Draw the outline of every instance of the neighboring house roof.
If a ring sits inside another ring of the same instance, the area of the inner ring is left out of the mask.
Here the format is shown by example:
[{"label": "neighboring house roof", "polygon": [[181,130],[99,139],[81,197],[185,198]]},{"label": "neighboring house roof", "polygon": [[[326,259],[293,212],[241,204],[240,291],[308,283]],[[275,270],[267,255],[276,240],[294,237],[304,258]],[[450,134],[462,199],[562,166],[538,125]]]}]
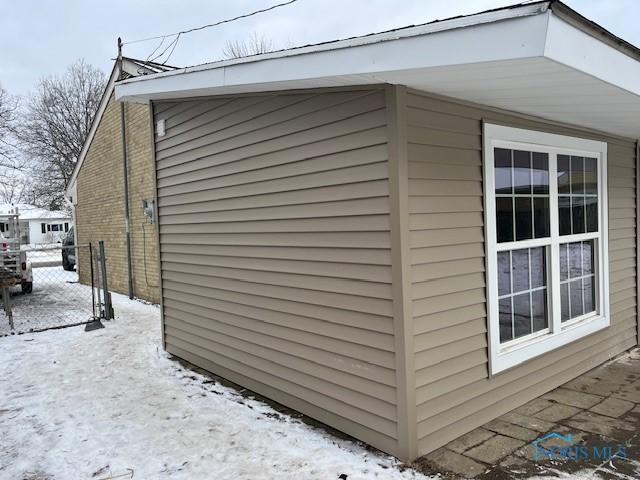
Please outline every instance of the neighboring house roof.
[{"label": "neighboring house roof", "polygon": [[177,69],[177,67],[158,63],[152,61],[135,59],[130,57],[123,57],[123,68],[126,78],[170,71]]},{"label": "neighboring house roof", "polygon": [[[83,163],[109,101],[114,90],[115,83],[121,76],[118,61],[116,60],[113,67],[108,81],[104,91],[96,114],[94,118],[73,172],[66,188],[65,196],[68,200],[75,189],[75,185],[78,173]],[[122,57],[122,68],[123,73],[122,77],[129,78],[160,73],[174,70],[178,67],[161,64],[155,62],[136,59],[128,57]]]},{"label": "neighboring house roof", "polygon": [[37,220],[60,219],[71,219],[71,214],[64,211],[53,211],[41,208],[28,204],[0,204],[0,215],[5,215],[13,212],[17,207],[20,220]]},{"label": "neighboring house roof", "polygon": [[640,50],[584,17],[559,1],[538,1],[359,37],[184,68],[126,80],[116,83],[116,96],[119,100],[142,102],[203,96],[312,88],[382,84],[398,84],[450,97],[628,137],[640,138]]}]

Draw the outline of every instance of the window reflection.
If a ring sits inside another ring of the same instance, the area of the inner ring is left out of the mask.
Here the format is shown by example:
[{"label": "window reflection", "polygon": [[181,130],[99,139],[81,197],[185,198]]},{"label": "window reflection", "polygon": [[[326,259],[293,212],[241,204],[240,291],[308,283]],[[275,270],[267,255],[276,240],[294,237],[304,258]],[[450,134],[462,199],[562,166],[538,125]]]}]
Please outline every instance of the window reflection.
[{"label": "window reflection", "polygon": [[565,235],[598,232],[598,201],[597,194],[598,190],[597,167],[597,162],[595,158],[562,155],[558,155],[557,160],[558,203],[559,225],[559,235]]},{"label": "window reflection", "polygon": [[498,243],[525,240],[535,238],[547,238],[550,234],[549,195],[549,159],[547,153],[534,152],[494,148],[496,205],[497,219],[496,230]]},{"label": "window reflection", "polygon": [[595,240],[560,244],[561,318],[562,322],[573,319],[596,311],[595,292],[595,260],[594,256]]},{"label": "window reflection", "polygon": [[498,253],[498,267],[499,314],[500,334],[501,342],[506,342],[548,328],[546,251],[545,246],[501,252]]}]

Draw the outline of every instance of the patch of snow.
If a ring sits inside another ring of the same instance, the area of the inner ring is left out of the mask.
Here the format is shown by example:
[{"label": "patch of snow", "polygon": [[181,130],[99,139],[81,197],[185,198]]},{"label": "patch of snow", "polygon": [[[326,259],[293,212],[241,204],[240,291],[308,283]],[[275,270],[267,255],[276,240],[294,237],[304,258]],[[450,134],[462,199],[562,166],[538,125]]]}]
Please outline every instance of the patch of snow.
[{"label": "patch of snow", "polygon": [[640,358],[640,349],[636,349],[627,352],[613,359],[608,362],[614,362],[623,365],[632,365],[632,362]]},{"label": "patch of snow", "polygon": [[113,294],[116,321],[105,322],[106,328],[86,333],[82,326],[33,334],[0,338],[0,478],[55,479],[106,478],[165,479],[337,479],[344,473],[348,479],[419,479],[425,477],[410,470],[400,471],[398,462],[392,457],[367,450],[359,443],[341,439],[276,411],[262,402],[241,396],[235,391],[182,367],[170,359],[160,346],[159,308]]},{"label": "patch of snow", "polygon": [[20,220],[53,219],[64,219],[71,220],[72,216],[69,212],[61,210],[55,211],[45,209],[29,204],[0,204],[0,215],[4,215],[12,213],[17,207]]},{"label": "patch of snow", "polygon": [[35,268],[42,266],[47,266],[62,265],[62,250],[58,244],[56,249],[31,249],[26,252],[27,258],[31,263],[32,267]]}]

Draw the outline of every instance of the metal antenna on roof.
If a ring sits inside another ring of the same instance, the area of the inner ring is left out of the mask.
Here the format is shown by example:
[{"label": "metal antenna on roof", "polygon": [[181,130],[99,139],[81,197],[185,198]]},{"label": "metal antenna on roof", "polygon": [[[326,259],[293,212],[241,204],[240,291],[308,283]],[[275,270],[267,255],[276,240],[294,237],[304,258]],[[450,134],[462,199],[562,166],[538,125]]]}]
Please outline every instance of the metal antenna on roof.
[{"label": "metal antenna on roof", "polygon": [[123,43],[121,37],[118,37],[117,42],[117,50],[118,52],[117,57],[117,61],[119,72],[119,79],[122,80],[123,78],[123,67],[122,69],[123,61],[122,51]]}]

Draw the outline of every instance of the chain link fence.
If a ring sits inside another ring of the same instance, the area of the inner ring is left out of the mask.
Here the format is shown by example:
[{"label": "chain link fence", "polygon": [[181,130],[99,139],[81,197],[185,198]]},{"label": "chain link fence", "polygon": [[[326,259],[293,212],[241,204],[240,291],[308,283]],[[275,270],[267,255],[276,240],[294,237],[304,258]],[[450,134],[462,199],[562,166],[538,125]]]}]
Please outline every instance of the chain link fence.
[{"label": "chain link fence", "polygon": [[[107,282],[106,260],[104,256],[102,245],[87,244],[89,245],[59,245],[42,248],[29,248],[18,250],[0,250],[0,289],[2,293],[2,303],[0,310],[0,336],[40,331],[92,322],[97,318],[113,318]],[[90,262],[89,276],[80,281],[77,262],[79,258]]]}]

